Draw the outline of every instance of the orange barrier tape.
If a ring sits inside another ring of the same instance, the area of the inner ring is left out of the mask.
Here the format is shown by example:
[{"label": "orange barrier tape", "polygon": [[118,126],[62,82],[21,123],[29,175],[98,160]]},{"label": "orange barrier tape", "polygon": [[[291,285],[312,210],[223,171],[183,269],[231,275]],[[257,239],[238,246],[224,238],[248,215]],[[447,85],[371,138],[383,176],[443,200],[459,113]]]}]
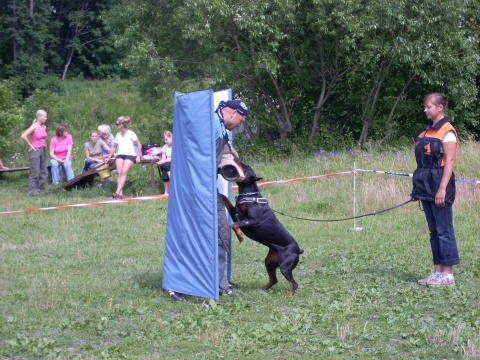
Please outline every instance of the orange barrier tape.
[{"label": "orange barrier tape", "polygon": [[[155,195],[120,199],[105,201],[92,202],[80,204],[66,205],[62,205],[53,207],[41,208],[34,208],[30,209],[0,212],[0,215],[22,213],[27,213],[43,211],[62,209],[66,209],[84,207],[106,205],[124,203],[165,198],[168,198],[168,195],[162,195]],[[268,182],[258,183],[258,186],[267,186],[271,185],[282,184],[299,181],[316,179],[321,178],[347,174],[353,174],[355,171],[348,171],[344,172],[305,177],[283,180],[274,181]],[[239,186],[232,186],[232,190],[237,190]]]},{"label": "orange barrier tape", "polygon": [[140,197],[128,198],[105,201],[92,202],[80,204],[66,205],[62,205],[53,207],[41,208],[35,208],[23,210],[0,212],[0,215],[6,214],[25,213],[44,211],[51,210],[64,209],[84,207],[104,205],[124,203],[133,202],[163,198],[168,198],[168,195],[162,195],[155,195]]}]

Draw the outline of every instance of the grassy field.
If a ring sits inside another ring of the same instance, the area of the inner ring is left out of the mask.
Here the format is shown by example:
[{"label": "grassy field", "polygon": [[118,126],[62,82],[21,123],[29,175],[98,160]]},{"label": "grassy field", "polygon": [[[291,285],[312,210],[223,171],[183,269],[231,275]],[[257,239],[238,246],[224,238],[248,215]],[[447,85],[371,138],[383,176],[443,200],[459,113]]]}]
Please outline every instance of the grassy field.
[{"label": "grassy field", "polygon": [[[427,275],[432,269],[426,221],[418,203],[411,203],[389,212],[357,219],[356,224],[362,231],[352,230],[353,220],[333,222],[305,221],[277,215],[305,251],[294,274],[300,287],[294,297],[287,297],[288,283],[280,276],[278,284],[267,292],[260,289],[268,280],[262,263],[268,249],[250,240],[233,244],[232,280],[237,283],[238,297],[221,297],[221,306],[207,299],[190,297],[186,302],[175,302],[161,291],[167,201],[163,199],[83,208],[0,215],[0,358],[7,359],[290,359],[453,359],[480,357],[480,293],[479,262],[480,184],[457,183],[457,200],[454,207],[454,217],[461,262],[455,269],[457,286],[453,288],[428,288],[416,285],[416,280]],[[265,162],[260,158],[245,159],[265,181],[270,181],[352,170],[355,158],[357,168],[412,173],[415,167],[412,147],[393,151],[359,151],[339,153],[319,152],[310,156]],[[263,187],[262,192],[273,209],[293,216],[315,219],[338,219],[353,216],[353,174]],[[28,172],[0,175],[0,212],[79,203],[109,199],[111,191],[97,188],[68,192],[50,186],[45,195],[27,197]],[[412,178],[361,172],[356,178],[357,215],[367,214],[399,204],[409,199]],[[455,170],[457,178],[480,179],[479,143],[462,143]],[[145,183],[145,194],[150,194],[148,172],[138,174],[138,183]],[[126,194],[138,193],[127,186]]]}]

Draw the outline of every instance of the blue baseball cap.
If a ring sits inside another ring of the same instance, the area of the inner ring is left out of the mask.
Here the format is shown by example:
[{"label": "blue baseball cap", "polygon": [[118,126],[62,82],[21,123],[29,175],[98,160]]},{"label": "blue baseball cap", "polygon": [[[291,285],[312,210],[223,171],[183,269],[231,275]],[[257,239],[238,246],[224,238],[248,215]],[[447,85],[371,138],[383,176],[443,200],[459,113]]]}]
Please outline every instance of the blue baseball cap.
[{"label": "blue baseball cap", "polygon": [[248,115],[248,109],[244,102],[240,100],[230,100],[226,101],[226,106],[237,111],[238,113],[246,118]]}]

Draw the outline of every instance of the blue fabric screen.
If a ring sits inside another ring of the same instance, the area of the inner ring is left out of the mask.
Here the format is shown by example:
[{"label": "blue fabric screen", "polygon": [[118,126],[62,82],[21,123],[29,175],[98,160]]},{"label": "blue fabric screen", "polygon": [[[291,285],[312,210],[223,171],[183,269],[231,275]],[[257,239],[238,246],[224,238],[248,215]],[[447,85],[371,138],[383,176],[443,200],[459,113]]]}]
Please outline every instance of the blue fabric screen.
[{"label": "blue fabric screen", "polygon": [[212,90],[189,93],[174,93],[174,116],[171,171],[171,180],[169,194],[162,288],[189,295],[215,299],[219,299],[218,282],[218,238],[217,217],[216,168],[214,130],[214,94]]}]

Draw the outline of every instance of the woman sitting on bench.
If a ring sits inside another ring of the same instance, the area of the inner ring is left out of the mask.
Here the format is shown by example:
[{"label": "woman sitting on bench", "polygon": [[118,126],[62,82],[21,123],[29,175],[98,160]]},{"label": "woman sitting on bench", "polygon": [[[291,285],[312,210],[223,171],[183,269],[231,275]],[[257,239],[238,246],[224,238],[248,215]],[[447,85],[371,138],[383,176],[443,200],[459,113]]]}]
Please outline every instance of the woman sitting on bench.
[{"label": "woman sitting on bench", "polygon": [[103,154],[103,147],[109,151],[111,150],[109,146],[101,139],[99,139],[97,131],[93,130],[90,133],[90,141],[84,144],[84,148],[86,156],[82,173],[87,171],[93,168],[98,164],[102,164],[107,162]]},{"label": "woman sitting on bench", "polygon": [[173,136],[171,132],[167,130],[163,132],[162,137],[165,143],[165,144],[162,148],[161,159],[155,163],[161,168],[162,172],[161,178],[164,183],[164,194],[169,195],[170,168],[171,164],[172,144],[172,140]]},{"label": "woman sitting on bench", "polygon": [[50,144],[50,157],[52,181],[54,185],[59,185],[59,168],[63,167],[67,181],[70,181],[75,176],[72,167],[72,154],[73,140],[71,135],[67,133],[67,129],[63,124],[56,127],[56,136],[51,139]]}]

